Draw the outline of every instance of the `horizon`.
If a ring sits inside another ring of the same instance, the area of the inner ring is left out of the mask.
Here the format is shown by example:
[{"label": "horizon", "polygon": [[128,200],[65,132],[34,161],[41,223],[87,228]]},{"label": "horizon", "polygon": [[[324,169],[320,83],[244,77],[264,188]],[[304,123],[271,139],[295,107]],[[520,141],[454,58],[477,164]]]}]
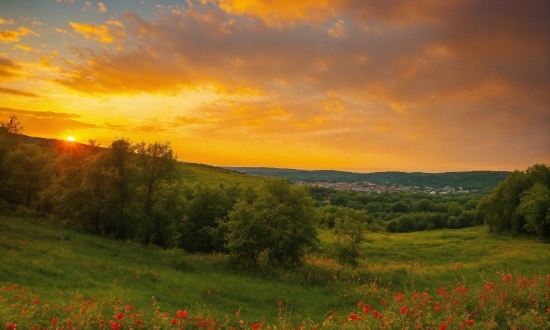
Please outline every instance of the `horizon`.
[{"label": "horizon", "polygon": [[107,147],[115,138],[129,138],[132,143],[169,141],[181,161],[220,167],[257,167],[304,170],[330,170],[357,173],[398,172],[440,173],[479,171],[522,171],[535,164],[550,164],[550,15],[550,2],[542,0],[525,2],[473,1],[426,2],[421,0],[388,2],[337,0],[270,3],[264,0],[167,0],[117,1],[53,0],[46,2],[0,0],[0,121],[15,113],[23,126],[25,135],[64,140],[70,136],[80,143],[92,139]]}]

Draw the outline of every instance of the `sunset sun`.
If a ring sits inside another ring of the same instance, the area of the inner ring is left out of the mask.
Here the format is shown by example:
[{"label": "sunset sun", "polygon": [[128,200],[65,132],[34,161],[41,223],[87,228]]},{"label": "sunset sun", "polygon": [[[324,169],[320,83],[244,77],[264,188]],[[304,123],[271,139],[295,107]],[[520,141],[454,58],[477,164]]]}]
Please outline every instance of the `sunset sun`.
[{"label": "sunset sun", "polygon": [[76,139],[72,136],[68,136],[67,139],[68,142],[74,142],[75,140]]}]

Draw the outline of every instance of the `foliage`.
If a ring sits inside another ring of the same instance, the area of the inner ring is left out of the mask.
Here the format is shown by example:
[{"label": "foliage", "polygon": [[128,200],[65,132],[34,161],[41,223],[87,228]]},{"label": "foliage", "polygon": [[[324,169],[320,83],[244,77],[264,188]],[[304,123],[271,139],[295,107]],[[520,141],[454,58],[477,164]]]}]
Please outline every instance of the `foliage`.
[{"label": "foliage", "polygon": [[479,204],[478,209],[484,216],[485,223],[489,225],[489,231],[493,233],[526,233],[536,235],[541,238],[546,239],[550,237],[550,224],[547,219],[548,219],[550,212],[548,199],[550,187],[550,168],[542,164],[536,164],[524,171],[515,171],[508,176],[505,180],[496,187],[494,191]]},{"label": "foliage", "polygon": [[349,217],[337,218],[335,222],[334,231],[335,241],[334,246],[338,260],[344,264],[357,265],[362,252],[362,244],[365,240],[363,226],[361,223],[354,219]]},{"label": "foliage", "polygon": [[293,187],[286,181],[278,179],[271,179],[266,181],[258,191],[256,196],[251,199],[240,199],[229,214],[229,221],[227,221],[227,248],[232,255],[240,260],[259,265],[271,265],[294,264],[300,261],[307,248],[314,246],[316,241],[315,214],[313,207],[313,202],[306,189]]}]

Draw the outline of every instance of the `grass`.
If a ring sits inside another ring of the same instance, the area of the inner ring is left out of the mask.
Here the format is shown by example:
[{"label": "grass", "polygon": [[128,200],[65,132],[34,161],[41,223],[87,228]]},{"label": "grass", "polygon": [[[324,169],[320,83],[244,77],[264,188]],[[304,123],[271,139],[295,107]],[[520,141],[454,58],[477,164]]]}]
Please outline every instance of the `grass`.
[{"label": "grass", "polygon": [[153,296],[162,310],[174,312],[180,309],[194,310],[219,316],[234,315],[237,311],[248,320],[276,319],[279,314],[277,301],[283,301],[286,313],[297,319],[310,318],[317,322],[324,320],[330,312],[351,310],[359,300],[370,301],[374,308],[381,308],[377,297],[384,296],[391,297],[393,292],[425,291],[434,294],[438,285],[452,286],[458,281],[480,287],[489,280],[509,273],[526,276],[550,274],[550,245],[527,238],[488,235],[484,227],[455,230],[441,230],[403,234],[369,233],[358,269],[339,265],[330,258],[329,248],[332,237],[329,231],[320,231],[321,253],[309,256],[304,268],[293,271],[282,270],[249,272],[240,272],[230,266],[230,260],[224,255],[192,255],[179,250],[164,250],[154,247],[143,247],[130,242],[115,241],[48,224],[42,220],[0,215],[0,286],[12,286],[29,287],[41,300],[55,302],[77,294],[81,296],[112,297],[130,302],[140,310],[153,309]]}]

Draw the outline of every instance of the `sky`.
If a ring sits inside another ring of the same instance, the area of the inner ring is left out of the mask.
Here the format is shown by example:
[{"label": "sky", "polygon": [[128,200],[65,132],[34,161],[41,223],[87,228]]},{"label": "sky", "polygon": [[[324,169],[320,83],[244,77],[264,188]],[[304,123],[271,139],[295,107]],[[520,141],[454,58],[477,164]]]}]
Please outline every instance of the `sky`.
[{"label": "sky", "polygon": [[93,139],[106,147],[117,138],[128,138],[133,143],[170,142],[180,161],[223,166],[254,166],[305,169],[333,169],[359,172],[400,171],[442,172],[480,170],[523,170],[534,164],[550,164],[550,2],[546,0],[393,0],[279,0],[116,0],[92,1],[70,0],[0,0],[0,121],[16,114],[26,135],[62,139],[72,136],[81,144]]}]

